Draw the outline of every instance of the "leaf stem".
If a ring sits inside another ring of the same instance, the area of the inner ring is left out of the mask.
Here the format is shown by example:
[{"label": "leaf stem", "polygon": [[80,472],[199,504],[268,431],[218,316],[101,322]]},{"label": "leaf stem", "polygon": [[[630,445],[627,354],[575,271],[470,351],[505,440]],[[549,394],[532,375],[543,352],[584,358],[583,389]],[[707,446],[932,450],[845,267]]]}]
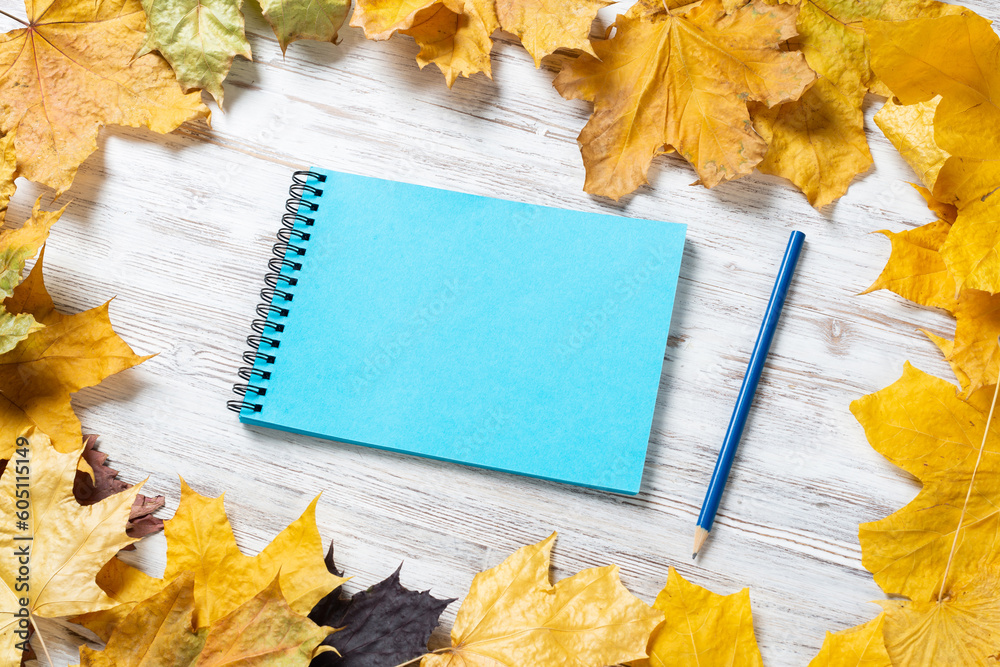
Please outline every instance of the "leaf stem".
[{"label": "leaf stem", "polygon": [[29,610],[29,618],[35,630],[35,635],[39,640],[40,645],[41,643],[42,650],[50,667],[54,667],[54,663],[49,653],[40,628],[33,614]]},{"label": "leaf stem", "polygon": [[[1000,390],[1000,377],[998,377],[991,405],[974,469],[971,476],[969,486],[961,512],[941,582],[937,598],[938,604],[942,601],[949,571],[956,551],[958,540],[960,534],[978,470],[981,462],[990,427]],[[997,343],[1000,345],[1000,338]]]},{"label": "leaf stem", "polygon": [[21,19],[13,15],[6,12],[7,11],[0,10],[0,14],[18,22],[27,27],[31,27],[28,23]]}]

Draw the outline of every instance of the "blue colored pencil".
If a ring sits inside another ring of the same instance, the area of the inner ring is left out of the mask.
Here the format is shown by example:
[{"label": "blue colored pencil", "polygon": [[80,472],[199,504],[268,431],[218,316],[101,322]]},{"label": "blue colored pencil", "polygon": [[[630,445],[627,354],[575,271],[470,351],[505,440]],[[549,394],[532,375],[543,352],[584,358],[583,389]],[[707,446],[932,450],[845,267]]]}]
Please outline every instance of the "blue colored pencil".
[{"label": "blue colored pencil", "polygon": [[748,366],[705,498],[697,523],[693,554],[693,558],[697,556],[710,532],[730,473],[752,403],[773,338],[805,237],[802,232],[792,231]]}]

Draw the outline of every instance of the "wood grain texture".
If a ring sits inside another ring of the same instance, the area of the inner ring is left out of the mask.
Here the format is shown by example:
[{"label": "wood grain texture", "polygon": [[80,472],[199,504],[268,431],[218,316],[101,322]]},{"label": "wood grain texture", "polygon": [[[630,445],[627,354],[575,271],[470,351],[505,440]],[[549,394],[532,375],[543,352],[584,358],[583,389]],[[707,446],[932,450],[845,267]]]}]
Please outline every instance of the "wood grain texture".
[{"label": "wood grain texture", "polygon": [[[651,184],[616,205],[582,193],[583,169],[575,138],[590,113],[587,103],[563,101],[551,86],[557,61],[535,70],[529,55],[502,33],[494,50],[494,82],[480,75],[447,89],[436,68],[417,69],[413,41],[366,42],[358,29],[344,29],[341,45],[296,42],[283,59],[268,26],[251,12],[247,26],[256,61],[237,60],[226,86],[226,113],[214,112],[212,127],[193,123],[168,136],[110,127],[64,199],[71,202],[46,250],[47,280],[58,307],[77,312],[115,296],[110,312],[117,330],[139,353],[160,353],[155,358],[74,397],[85,431],[101,434],[100,447],[128,482],[150,476],[144,492],[165,494],[168,518],[179,497],[178,474],[204,495],[224,493],[238,542],[247,553],[257,553],[320,492],[318,518],[322,534],[336,543],[338,563],[354,578],[347,588],[360,590],[386,577],[403,560],[403,584],[445,597],[464,598],[473,575],[521,546],[559,530],[552,577],[561,578],[587,567],[618,563],[626,586],[651,603],[673,564],[685,578],[723,594],[750,586],[757,636],[768,666],[805,665],[819,649],[825,633],[874,618],[880,592],[860,563],[857,525],[892,513],[915,495],[917,484],[874,452],[847,408],[851,400],[895,381],[905,361],[953,380],[939,353],[917,328],[951,335],[954,325],[944,314],[910,305],[888,293],[857,296],[875,279],[889,252],[889,242],[872,230],[910,228],[933,218],[908,181],[916,180],[870,119],[881,103],[870,98],[865,114],[876,167],[820,215],[786,182],[759,174],[710,190],[690,186],[696,174],[676,156],[655,161]],[[311,165],[559,207],[689,223],[689,234],[640,496],[629,498],[240,425],[226,408],[293,169]],[[804,230],[807,242],[711,541],[697,562],[690,560],[692,531],[789,230]],[[84,632],[62,623],[41,622],[57,664],[73,664]],[[144,540],[126,559],[159,576],[165,563],[163,535]],[[8,218],[20,222],[41,190],[22,182]],[[971,5],[988,18],[1000,18],[1000,1]],[[620,5],[600,14],[606,25]],[[443,615],[449,627],[458,603]]]}]

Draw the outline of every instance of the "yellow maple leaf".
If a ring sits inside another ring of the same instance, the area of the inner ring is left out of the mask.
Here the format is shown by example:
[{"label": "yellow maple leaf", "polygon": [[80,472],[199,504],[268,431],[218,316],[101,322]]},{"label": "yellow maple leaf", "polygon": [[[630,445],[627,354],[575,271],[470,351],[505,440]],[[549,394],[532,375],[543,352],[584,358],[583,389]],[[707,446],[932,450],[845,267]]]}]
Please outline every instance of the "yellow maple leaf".
[{"label": "yellow maple leaf", "polygon": [[954,340],[939,346],[959,379],[966,394],[997,382],[997,368],[1000,363],[1000,352],[997,345],[997,338],[1000,334],[1000,296],[977,290],[961,290],[952,312],[957,321]]},{"label": "yellow maple leaf", "polygon": [[[963,401],[952,384],[918,370],[907,363],[901,378],[888,387],[853,402],[850,409],[864,429],[871,445],[891,462],[918,478],[922,484],[921,492],[906,507],[879,521],[861,524],[859,531],[863,565],[873,574],[876,582],[886,593],[903,595],[921,601],[932,599],[943,587],[946,591],[962,586],[975,572],[984,553],[993,553],[1000,545],[1000,424],[993,422],[961,526],[959,520],[977,458],[993,393],[992,388],[980,390]],[[947,583],[942,581],[957,530],[959,534]]]},{"label": "yellow maple leaf", "polygon": [[350,25],[363,28],[368,39],[385,40],[397,32],[411,36],[421,48],[416,60],[421,68],[432,63],[436,64],[445,76],[449,88],[459,76],[469,76],[480,71],[491,77],[490,52],[492,48],[491,34],[499,27],[493,0],[359,0]]},{"label": "yellow maple leaf", "polygon": [[[19,228],[0,230],[0,300],[10,297],[13,289],[20,281],[25,261],[35,255],[46,240],[51,226],[61,215],[65,208],[55,212],[48,212],[40,210],[41,196],[36,201],[30,218]],[[15,179],[19,176],[13,132],[0,136],[0,226],[5,223],[9,201],[16,191]]]},{"label": "yellow maple leaf", "polygon": [[462,13],[464,6],[463,0],[357,0],[356,7],[350,22],[350,26],[363,28],[366,38],[373,40],[386,40],[399,31],[412,27],[419,13],[436,5],[443,5],[456,14]]},{"label": "yellow maple leaf", "polygon": [[867,171],[872,163],[864,129],[861,107],[865,94],[865,88],[858,86],[845,93],[828,79],[824,77],[819,79],[796,102],[754,112],[754,126],[768,145],[767,153],[757,167],[762,173],[780,176],[789,180],[804,193],[812,206],[820,209],[843,195],[855,177]]},{"label": "yellow maple leaf", "polygon": [[[939,218],[935,221],[916,228],[897,233],[886,230],[878,231],[890,240],[892,247],[891,254],[881,274],[863,294],[882,289],[887,289],[909,300],[922,305],[954,311],[957,303],[955,282],[940,256],[938,251],[945,240],[951,228],[951,220]],[[923,188],[916,187],[925,197],[930,197],[930,192]]]},{"label": "yellow maple leaf", "polygon": [[492,79],[490,56],[493,43],[491,36],[499,25],[492,0],[464,0],[461,10],[456,12],[440,2],[418,12],[410,26],[400,31],[404,34],[411,36],[421,49],[417,56],[418,65],[422,68],[432,63],[438,66],[450,88],[459,76],[468,77],[481,71]]},{"label": "yellow maple leaf", "polygon": [[942,667],[946,666],[983,667],[996,665],[1000,635],[1000,572],[995,564],[984,563],[966,585],[951,591],[943,600],[917,601],[892,600],[879,602],[885,611],[884,641],[893,664],[909,667]]},{"label": "yellow maple leaf", "polygon": [[9,133],[0,137],[0,225],[4,223],[9,202],[16,190],[15,181],[17,174],[17,164],[13,133]]},{"label": "yellow maple leaf", "polygon": [[797,98],[816,79],[801,54],[779,50],[779,44],[795,33],[796,5],[770,6],[755,0],[728,13],[721,0],[707,0],[685,12],[669,11],[660,3],[640,2],[615,20],[613,38],[593,42],[597,58],[586,53],[565,66],[553,83],[565,98],[593,101],[594,112],[578,138],[586,169],[585,191],[618,199],[645,183],[652,159],[669,145],[691,163],[707,188],[751,172],[764,156],[767,144],[753,129],[747,107],[749,100],[771,106]]},{"label": "yellow maple leaf", "polygon": [[973,289],[959,289],[955,278],[941,255],[941,250],[951,236],[957,216],[961,215],[952,205],[939,202],[924,188],[917,187],[931,209],[939,216],[937,221],[899,233],[880,231],[892,242],[892,253],[880,276],[864,293],[880,289],[888,289],[918,304],[946,309],[957,321],[954,338],[950,340],[925,331],[929,338],[937,345],[952,368],[966,395],[997,381],[1000,356],[996,341],[1000,333],[1000,296]]},{"label": "yellow maple leaf", "polygon": [[531,656],[531,663],[538,665],[558,664],[609,665],[643,657],[650,634],[663,619],[662,612],[652,609],[630,594],[619,581],[617,565],[585,570],[554,585],[549,583],[550,557],[556,534],[540,542],[521,548],[496,567],[476,575],[458,613],[451,633],[452,647],[422,657],[421,667],[489,667],[522,664],[524,656]]},{"label": "yellow maple leaf", "polygon": [[57,312],[44,283],[44,247],[38,252],[38,258],[28,275],[12,289],[12,295],[3,302],[5,307],[12,312],[19,313],[29,313],[41,323],[52,324],[73,316]]},{"label": "yellow maple leaf", "polygon": [[934,142],[933,121],[939,98],[935,98],[929,101],[908,105],[899,104],[889,98],[874,116],[875,122],[915,172],[927,188],[933,189],[940,171],[949,155]]},{"label": "yellow maple leaf", "polygon": [[44,327],[29,314],[19,314],[15,315],[0,309],[0,354],[6,353],[12,349],[21,341]]},{"label": "yellow maple leaf", "polygon": [[730,665],[745,667],[762,667],[763,663],[755,638],[748,588],[725,597],[688,582],[670,566],[666,585],[659,594],[653,606],[665,613],[666,621],[653,633],[648,646],[649,658],[631,662],[632,667],[659,667],[665,665],[676,667],[708,667]]},{"label": "yellow maple leaf", "polygon": [[66,208],[51,212],[40,210],[41,197],[35,203],[31,217],[19,228],[0,230],[0,299],[6,299],[13,296],[14,289],[20,282],[26,260],[34,257],[47,239],[51,227],[59,218]]},{"label": "yellow maple leaf", "polygon": [[550,0],[407,0],[359,0],[351,22],[352,26],[363,28],[368,39],[379,40],[387,39],[397,32],[411,36],[420,48],[416,59],[421,68],[433,63],[441,69],[449,88],[459,76],[468,77],[480,71],[492,78],[490,55],[493,44],[491,36],[500,26],[519,37],[538,65],[543,57],[559,48],[576,49],[593,54],[588,33],[597,11],[611,0],[575,0],[569,3],[555,3]]},{"label": "yellow maple leaf", "polygon": [[827,633],[821,650],[814,659],[810,661],[808,667],[891,667],[891,662],[883,638],[884,614],[864,624],[834,633]]},{"label": "yellow maple leaf", "polygon": [[223,505],[223,496],[208,498],[196,493],[181,479],[181,499],[174,517],[165,522],[164,533],[167,540],[167,565],[162,579],[157,579],[116,559],[108,563],[97,579],[100,585],[120,606],[74,619],[106,640],[138,603],[155,595],[175,578],[188,571],[195,572],[196,619],[198,627],[205,627],[221,619],[265,589],[280,571],[280,586],[291,608],[299,614],[307,614],[319,600],[347,579],[333,575],[327,570],[315,516],[318,497],[312,501],[301,517],[287,527],[259,554],[253,557],[244,556],[237,545]]},{"label": "yellow maple leaf", "polygon": [[[12,297],[14,288],[22,281],[22,274],[26,260],[35,256],[47,238],[51,226],[60,216],[63,210],[52,212],[40,211],[40,197],[35,204],[30,218],[21,228],[0,230],[0,300]],[[11,312],[4,305],[0,305],[0,356],[14,349],[16,345],[32,334],[42,329],[44,325],[32,313],[19,311]],[[4,212],[0,206],[0,223]],[[4,150],[1,144],[0,150]]]},{"label": "yellow maple leaf", "polygon": [[170,132],[186,120],[209,117],[209,111],[201,102],[200,93],[183,94],[168,64],[155,53],[132,59],[143,41],[145,16],[138,0],[97,0],[90,2],[59,0],[40,2],[26,1],[27,27],[0,35],[0,90],[5,102],[0,107],[0,132],[13,133],[19,171],[26,178],[51,186],[60,194],[69,187],[79,165],[95,150],[99,127],[109,124],[148,128],[159,133]]},{"label": "yellow maple leaf", "polygon": [[496,0],[496,11],[502,28],[518,37],[525,48],[533,57],[536,67],[540,67],[541,59],[561,48],[578,50],[596,56],[589,39],[590,30],[597,13],[603,7],[611,4],[611,0],[575,0],[571,2],[562,2],[554,0]]},{"label": "yellow maple leaf", "polygon": [[[125,532],[133,503],[142,483],[91,505],[81,506],[74,497],[73,487],[83,447],[82,438],[72,452],[58,452],[43,433],[28,431],[11,454],[12,459],[0,479],[0,548],[0,664],[17,665],[22,652],[16,645],[27,638],[28,615],[49,618],[79,614],[109,607],[115,603],[96,584],[95,575],[120,549],[134,542]],[[15,522],[19,512],[25,512],[24,528]],[[23,490],[24,477],[28,478],[27,499]]]},{"label": "yellow maple leaf", "polygon": [[[74,452],[79,448],[82,437],[80,425],[71,405],[71,395],[83,388],[98,384],[107,377],[149,359],[137,354],[113,331],[108,314],[109,303],[74,315],[64,315],[56,312],[42,282],[42,259],[33,266],[30,277],[15,288],[13,296],[4,303],[11,314],[29,313],[45,327],[31,334],[10,351],[0,356],[0,458],[7,458],[17,434],[34,426],[51,438],[54,447],[61,452]],[[90,469],[84,462],[81,469]],[[45,215],[57,217],[58,212]]]},{"label": "yellow maple leaf", "polygon": [[953,225],[957,217],[957,209],[954,205],[937,200],[933,195],[930,189],[915,184],[911,184],[924,199],[930,211],[934,213],[938,219],[946,221],[948,224]]},{"label": "yellow maple leaf", "polygon": [[[983,198],[971,201],[959,210],[955,224],[940,252],[948,268],[964,288],[980,290],[1000,295],[1000,208],[1000,196],[991,193]],[[996,187],[1000,189],[1000,161],[998,161]]]},{"label": "yellow maple leaf", "polygon": [[941,99],[935,113],[935,143],[952,156],[942,171],[945,182],[939,182],[935,189],[935,195],[948,194],[962,204],[993,190],[996,183],[995,172],[983,181],[967,176],[962,182],[952,181],[947,172],[959,165],[962,159],[996,161],[1000,158],[1000,138],[981,131],[985,127],[995,127],[1000,121],[1000,100],[994,99],[1000,89],[1000,41],[987,20],[968,10],[963,10],[960,14],[895,22],[865,21],[865,28],[871,37],[871,61],[873,69],[903,104],[926,102],[939,95]]},{"label": "yellow maple leaf", "polygon": [[818,76],[817,82],[797,100],[766,111],[754,112],[754,125],[769,143],[767,155],[758,166],[760,171],[789,179],[803,192],[814,207],[821,208],[843,195],[854,178],[870,168],[872,160],[865,135],[862,106],[866,93],[876,84],[869,62],[867,41],[862,25],[863,19],[899,20],[920,16],[933,16],[959,9],[933,0],[801,0],[797,23],[798,35],[791,38],[788,43],[800,51]]},{"label": "yellow maple leaf", "polygon": [[[926,330],[922,332],[937,346],[947,359],[950,355],[954,346],[954,341],[936,335]],[[952,364],[952,368],[962,387],[966,387],[969,382],[968,376],[966,376],[956,364]]]},{"label": "yellow maple leaf", "polygon": [[201,667],[213,667],[225,665],[258,665],[307,666],[320,644],[334,629],[319,626],[290,608],[282,595],[277,577],[262,591],[226,616],[206,627],[195,628],[195,577],[190,571],[181,574],[151,598],[138,603],[113,631],[103,651],[80,646],[81,667],[174,667],[178,665],[197,665]]},{"label": "yellow maple leaf", "polygon": [[925,18],[902,22],[866,21],[865,26],[871,37],[872,67],[904,105],[925,102],[940,96],[934,119],[934,139],[936,144],[950,155],[939,172],[933,194],[939,200],[958,204],[959,212],[955,225],[941,251],[941,256],[961,287],[1000,293],[1000,227],[996,223],[1000,208],[997,191],[1000,186],[1000,137],[981,129],[1000,126],[1000,40],[988,21],[965,9],[960,15]]}]

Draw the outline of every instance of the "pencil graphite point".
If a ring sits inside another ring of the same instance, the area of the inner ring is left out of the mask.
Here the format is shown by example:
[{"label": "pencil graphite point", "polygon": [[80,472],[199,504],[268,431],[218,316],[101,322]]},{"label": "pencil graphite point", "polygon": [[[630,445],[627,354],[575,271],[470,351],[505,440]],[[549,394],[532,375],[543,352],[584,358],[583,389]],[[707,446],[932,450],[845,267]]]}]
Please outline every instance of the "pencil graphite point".
[{"label": "pencil graphite point", "polygon": [[694,541],[693,555],[692,558],[696,558],[698,554],[701,550],[709,534],[709,532],[699,525],[696,530]]}]

